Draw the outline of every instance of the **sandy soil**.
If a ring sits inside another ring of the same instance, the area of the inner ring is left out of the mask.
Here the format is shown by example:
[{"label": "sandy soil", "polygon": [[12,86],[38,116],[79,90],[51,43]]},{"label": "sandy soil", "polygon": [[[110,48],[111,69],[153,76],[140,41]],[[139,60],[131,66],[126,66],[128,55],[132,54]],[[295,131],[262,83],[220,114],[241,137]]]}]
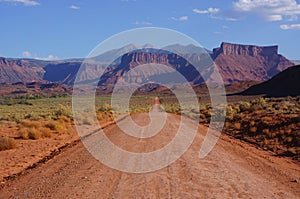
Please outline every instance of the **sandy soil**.
[{"label": "sandy soil", "polygon": [[[19,173],[31,167],[40,161],[43,162],[54,155],[60,152],[61,149],[66,147],[70,145],[74,142],[79,140],[79,137],[74,126],[72,126],[64,133],[53,133],[51,138],[45,138],[36,140],[24,139],[20,139],[18,133],[18,128],[15,123],[11,122],[6,124],[1,124],[0,128],[2,133],[0,134],[15,138],[16,144],[16,148],[8,150],[0,151],[0,185],[5,183],[5,178],[9,178],[13,177]],[[100,123],[103,127],[113,123],[110,121],[104,121]]]},{"label": "sandy soil", "polygon": [[[271,153],[255,148],[250,145],[223,135],[211,153],[203,159],[198,158],[199,152],[207,127],[200,125],[195,140],[187,152],[171,165],[158,171],[144,174],[134,174],[117,171],[102,164],[90,155],[81,142],[77,142],[63,149],[50,160],[24,172],[15,178],[5,182],[0,190],[0,198],[123,198],[250,198],[300,198],[300,166],[287,158],[274,157]],[[145,139],[137,139],[124,135],[115,124],[105,128],[106,135],[117,145],[127,150],[136,151],[151,151],[156,150],[169,141],[175,136],[180,118],[174,115],[168,114],[168,120],[159,135]],[[141,125],[149,123],[149,118],[144,114],[137,114],[132,116],[136,122]],[[92,139],[95,134],[86,139]]]}]

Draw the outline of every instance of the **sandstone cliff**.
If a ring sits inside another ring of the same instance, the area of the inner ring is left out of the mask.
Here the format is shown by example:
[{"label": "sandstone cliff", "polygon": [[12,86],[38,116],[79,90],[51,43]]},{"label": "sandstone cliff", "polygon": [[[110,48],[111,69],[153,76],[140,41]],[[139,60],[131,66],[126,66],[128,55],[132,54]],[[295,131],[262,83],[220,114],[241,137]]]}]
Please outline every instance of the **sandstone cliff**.
[{"label": "sandstone cliff", "polygon": [[291,66],[295,65],[283,56],[278,53],[278,46],[271,46],[263,47],[247,45],[232,44],[226,43],[222,43],[220,47],[213,50],[212,58],[213,58],[216,65],[217,65],[225,83],[230,84],[228,83],[243,81],[258,81],[260,82],[265,81],[271,78],[275,75]]}]

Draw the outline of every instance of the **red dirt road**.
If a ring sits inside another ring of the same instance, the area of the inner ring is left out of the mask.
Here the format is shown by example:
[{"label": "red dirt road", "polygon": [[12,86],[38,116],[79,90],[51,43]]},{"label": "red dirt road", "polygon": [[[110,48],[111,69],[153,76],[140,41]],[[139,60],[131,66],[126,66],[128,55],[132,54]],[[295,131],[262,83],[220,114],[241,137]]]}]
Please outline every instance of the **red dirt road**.
[{"label": "red dirt road", "polygon": [[[300,198],[300,166],[285,158],[274,157],[270,153],[255,148],[247,144],[222,135],[214,149],[208,156],[203,159],[198,158],[200,148],[207,128],[200,125],[198,133],[191,146],[180,159],[169,166],[155,172],[140,174],[134,174],[117,171],[102,164],[90,155],[81,142],[65,149],[61,153],[45,163],[27,171],[13,180],[8,180],[0,191],[0,198],[128,198],[290,198]],[[112,142],[126,150],[137,152],[157,150],[171,141],[176,133],[180,117],[168,114],[166,123],[159,135],[145,139],[137,139],[121,133],[117,125],[108,126],[105,130],[106,134]],[[141,125],[147,124],[150,118],[145,114],[137,114],[132,116],[135,122]]]}]

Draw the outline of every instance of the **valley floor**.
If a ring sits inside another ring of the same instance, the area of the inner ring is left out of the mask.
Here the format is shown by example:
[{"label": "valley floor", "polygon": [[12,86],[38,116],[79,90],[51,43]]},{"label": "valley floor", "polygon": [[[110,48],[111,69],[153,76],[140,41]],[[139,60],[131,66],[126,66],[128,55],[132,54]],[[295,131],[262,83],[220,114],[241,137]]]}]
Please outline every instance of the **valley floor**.
[{"label": "valley floor", "polygon": [[[300,166],[291,160],[283,157],[276,157],[269,152],[258,149],[246,143],[231,138],[223,134],[212,152],[202,160],[198,158],[200,146],[207,131],[205,126],[199,125],[198,133],[191,146],[180,159],[169,166],[155,172],[143,174],[134,174],[121,172],[110,168],[100,163],[90,155],[81,142],[77,142],[63,149],[55,156],[48,161],[24,172],[15,178],[5,182],[0,190],[1,198],[44,198],[48,197],[55,198],[300,198]],[[147,141],[124,138],[117,125],[111,125],[106,128],[106,135],[116,144],[127,150],[134,151],[152,150],[161,147],[161,143],[168,142],[175,134],[179,120],[177,115],[168,114],[168,120],[159,137],[154,137]],[[132,117],[139,124],[147,123],[148,119],[144,114],[137,114]],[[97,133],[86,138],[92,142]]]}]

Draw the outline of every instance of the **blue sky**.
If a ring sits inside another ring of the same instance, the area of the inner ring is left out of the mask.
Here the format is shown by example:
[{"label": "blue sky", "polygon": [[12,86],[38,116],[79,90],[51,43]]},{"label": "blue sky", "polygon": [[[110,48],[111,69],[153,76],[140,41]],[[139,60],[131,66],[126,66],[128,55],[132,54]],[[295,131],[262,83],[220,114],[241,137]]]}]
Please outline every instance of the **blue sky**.
[{"label": "blue sky", "polygon": [[115,34],[129,29],[153,26],[173,29],[181,32],[193,38],[205,48],[210,49],[218,47],[222,41],[234,43],[262,45],[279,45],[279,52],[290,59],[300,60],[299,46],[300,42],[300,2],[295,0],[185,0],[67,0],[0,0],[0,22],[1,26],[0,37],[0,56],[11,57],[21,57],[47,59],[60,59],[80,57],[86,57],[92,49],[102,41]]}]

